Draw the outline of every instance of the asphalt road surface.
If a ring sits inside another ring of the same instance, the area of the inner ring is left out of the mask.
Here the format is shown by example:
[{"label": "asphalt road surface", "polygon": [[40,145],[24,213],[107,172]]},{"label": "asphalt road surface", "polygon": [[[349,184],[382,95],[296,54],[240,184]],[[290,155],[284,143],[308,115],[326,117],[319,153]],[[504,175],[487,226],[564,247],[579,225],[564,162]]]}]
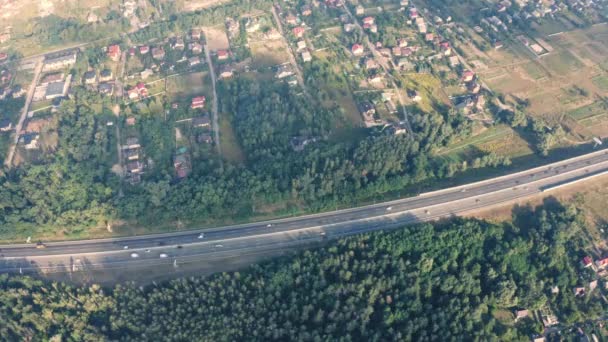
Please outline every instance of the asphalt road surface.
[{"label": "asphalt road surface", "polygon": [[592,153],[536,168],[483,181],[423,194],[413,197],[361,207],[305,216],[193,231],[107,239],[57,242],[46,243],[44,248],[37,248],[35,243],[28,244],[0,245],[0,272],[74,272],[86,269],[133,268],[200,260],[217,260],[256,252],[283,249],[332,238],[377,230],[394,228],[407,224],[427,221],[464,214],[500,205],[608,173],[608,150],[601,150]]}]

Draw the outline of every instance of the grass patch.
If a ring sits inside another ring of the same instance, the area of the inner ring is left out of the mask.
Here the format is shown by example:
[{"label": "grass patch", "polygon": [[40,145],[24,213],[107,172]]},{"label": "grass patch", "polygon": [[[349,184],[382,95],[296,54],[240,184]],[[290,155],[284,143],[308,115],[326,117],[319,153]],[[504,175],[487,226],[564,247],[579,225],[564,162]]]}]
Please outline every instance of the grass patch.
[{"label": "grass patch", "polygon": [[186,74],[167,78],[166,83],[167,94],[172,97],[184,97],[188,96],[201,95],[203,94],[209,97],[211,93],[210,89],[206,85],[209,78],[208,72],[195,72],[197,73]]},{"label": "grass patch", "polygon": [[608,76],[604,75],[600,75],[593,78],[592,77],[592,82],[599,88],[604,91],[608,91]]},{"label": "grass patch", "polygon": [[561,75],[569,73],[577,70],[583,67],[583,64],[569,51],[565,50],[558,53],[550,54],[544,57],[543,59],[546,65],[552,70],[557,73]]},{"label": "grass patch", "polygon": [[605,113],[607,107],[605,103],[600,101],[598,101],[582,107],[581,107],[569,112],[568,115],[574,119],[578,121],[590,118],[597,115]]},{"label": "grass patch", "polygon": [[244,152],[242,150],[230,121],[226,115],[219,114],[220,118],[219,124],[220,132],[220,140],[222,151],[222,155],[226,160],[238,163],[244,163],[246,160]]}]

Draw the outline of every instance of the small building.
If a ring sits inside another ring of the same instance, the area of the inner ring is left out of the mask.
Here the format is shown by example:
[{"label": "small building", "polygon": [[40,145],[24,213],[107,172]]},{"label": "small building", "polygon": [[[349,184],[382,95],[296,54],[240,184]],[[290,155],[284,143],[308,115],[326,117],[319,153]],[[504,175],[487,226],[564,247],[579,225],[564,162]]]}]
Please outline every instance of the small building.
[{"label": "small building", "polygon": [[292,14],[288,14],[285,19],[285,21],[288,25],[292,25],[293,26],[297,25],[297,17]]},{"label": "small building", "polygon": [[290,66],[288,65],[280,65],[277,70],[275,77],[279,79],[285,78],[293,75],[294,73]]},{"label": "small building", "polygon": [[186,153],[180,153],[182,154],[177,154],[174,158],[174,168],[176,172],[177,177],[181,179],[186,178],[191,171],[191,165],[189,155]]},{"label": "small building", "polygon": [[297,42],[297,47],[298,51],[306,49],[307,45],[305,41],[303,40],[301,40]]},{"label": "small building", "polygon": [[41,80],[40,79],[39,85],[47,85],[51,83],[60,82],[64,80],[64,74],[62,73],[56,72],[58,73],[53,73],[45,75]]},{"label": "small building", "polygon": [[206,128],[210,127],[211,121],[210,123],[210,119],[208,115],[204,115],[202,116],[196,117],[192,119],[192,125],[193,127],[202,128]]},{"label": "small building", "polygon": [[402,38],[401,38],[397,40],[397,45],[400,47],[407,47],[408,45],[408,41],[406,39]]},{"label": "small building", "polygon": [[141,72],[140,71],[140,76],[142,80],[145,80],[151,76],[154,75],[154,71],[150,69],[146,69]]},{"label": "small building", "polygon": [[579,297],[580,296],[585,296],[585,288],[583,287],[575,287],[573,290],[575,296]]},{"label": "small building", "polygon": [[124,154],[125,158],[130,161],[139,160],[139,149],[129,149],[124,152]]},{"label": "small building", "polygon": [[376,111],[372,103],[365,101],[366,102],[362,102],[359,106],[360,113],[365,117],[373,117],[374,114],[375,116]]},{"label": "small building", "polygon": [[128,137],[126,140],[125,145],[122,146],[123,149],[137,149],[141,147],[141,146],[137,137]]},{"label": "small building", "polygon": [[136,118],[132,116],[129,117],[125,120],[127,121],[125,121],[128,126],[132,126],[136,124]]},{"label": "small building", "polygon": [[150,49],[148,45],[143,45],[139,47],[139,53],[142,55],[148,54],[150,50]]},{"label": "small building", "polygon": [[355,14],[359,16],[359,15],[363,15],[365,12],[365,10],[363,6],[361,5],[357,5],[355,8]]},{"label": "small building", "polygon": [[88,85],[93,84],[97,81],[97,75],[95,71],[89,71],[85,72],[83,77],[84,81],[84,83]]},{"label": "small building", "polygon": [[127,172],[131,174],[139,174],[143,172],[143,165],[140,161],[136,160],[137,161],[131,161],[127,163]]},{"label": "small building", "polygon": [[386,100],[385,103],[386,108],[388,112],[392,114],[397,113],[397,109],[394,103],[390,100]]},{"label": "small building", "polygon": [[115,45],[110,45],[107,49],[107,54],[110,59],[116,62],[117,62],[120,60],[121,54],[121,49],[119,45],[117,44],[113,44]]},{"label": "small building", "polygon": [[136,50],[133,46],[132,48],[129,48],[128,53],[130,57],[135,56],[136,52]]},{"label": "small building", "polygon": [[359,44],[354,44],[351,48],[351,52],[352,52],[354,56],[359,56],[363,54],[364,50],[364,49],[363,45]]},{"label": "small building", "polygon": [[455,68],[456,66],[460,65],[460,62],[457,56],[451,56],[448,61],[451,68]]},{"label": "small building", "polygon": [[372,58],[366,58],[364,62],[364,67],[365,65],[366,70],[373,70],[378,68],[378,63]]},{"label": "small building", "polygon": [[310,16],[312,13],[311,7],[308,5],[303,5],[301,8],[301,12],[302,16]]},{"label": "small building", "polygon": [[451,48],[451,44],[447,41],[445,41],[440,43],[440,49],[445,56],[447,56],[451,55],[452,50]]},{"label": "small building", "polygon": [[191,102],[191,108],[194,109],[202,108],[205,106],[206,100],[205,96],[197,96],[199,97],[194,97]]}]

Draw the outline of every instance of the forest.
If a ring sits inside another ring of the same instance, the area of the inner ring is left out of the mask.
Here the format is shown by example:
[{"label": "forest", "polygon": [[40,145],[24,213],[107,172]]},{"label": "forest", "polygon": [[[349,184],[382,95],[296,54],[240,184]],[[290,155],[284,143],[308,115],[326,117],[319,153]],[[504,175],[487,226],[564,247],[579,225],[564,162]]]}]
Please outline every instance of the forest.
[{"label": "forest", "polygon": [[[96,341],[101,340],[139,341],[143,340],[166,341],[267,341],[271,340],[334,341],[466,341],[477,340],[526,341],[542,331],[542,324],[531,316],[515,322],[513,312],[517,309],[537,310],[550,308],[561,322],[559,328],[600,317],[605,311],[597,289],[584,297],[576,297],[571,289],[589,280],[578,260],[585,255],[586,243],[583,239],[584,216],[574,207],[551,202],[539,208],[519,207],[511,222],[497,223],[466,219],[405,227],[394,231],[370,233],[328,242],[324,245],[261,263],[240,271],[217,274],[205,278],[194,276],[148,286],[123,284],[108,288],[93,285],[77,287],[63,283],[52,283],[29,277],[0,275],[0,336],[4,341],[29,340]],[[555,287],[561,290],[556,294],[550,290]]]}]

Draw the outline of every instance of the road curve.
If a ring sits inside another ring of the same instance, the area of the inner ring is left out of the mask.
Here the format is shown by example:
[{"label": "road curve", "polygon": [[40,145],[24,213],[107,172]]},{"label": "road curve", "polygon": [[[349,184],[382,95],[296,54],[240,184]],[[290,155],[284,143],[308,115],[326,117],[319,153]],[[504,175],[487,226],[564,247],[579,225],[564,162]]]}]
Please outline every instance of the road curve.
[{"label": "road curve", "polygon": [[203,258],[207,260],[225,257],[237,257],[253,251],[265,251],[290,247],[337,237],[401,226],[405,224],[420,222],[464,214],[514,201],[570,184],[608,173],[608,150],[600,150],[588,154],[524,171],[465,185],[422,194],[412,197],[362,207],[304,216],[201,230],[109,239],[54,242],[47,243],[45,249],[37,249],[35,244],[0,245],[0,272],[21,272],[28,271],[57,272],[87,269],[120,267],[129,268],[171,263]]}]

